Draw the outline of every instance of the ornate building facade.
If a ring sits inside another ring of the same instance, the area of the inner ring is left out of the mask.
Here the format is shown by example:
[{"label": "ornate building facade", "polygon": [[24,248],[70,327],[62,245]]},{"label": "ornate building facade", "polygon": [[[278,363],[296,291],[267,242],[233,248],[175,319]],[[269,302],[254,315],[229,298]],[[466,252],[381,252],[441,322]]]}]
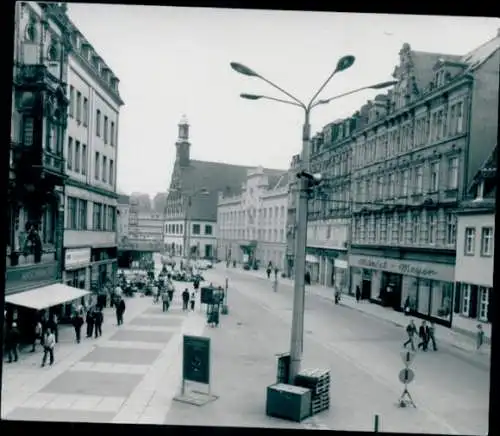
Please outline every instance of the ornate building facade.
[{"label": "ornate building facade", "polygon": [[252,264],[256,261],[264,268],[270,263],[281,271],[285,270],[287,241],[286,237],[288,192],[288,172],[277,173],[273,171],[269,172],[261,167],[248,171],[246,181],[242,187],[241,195],[225,196],[220,192],[217,213],[218,232],[219,236],[217,245],[221,258],[229,262],[233,261]]},{"label": "ornate building facade", "polygon": [[352,241],[349,259],[352,292],[359,287],[363,297],[398,310],[408,305],[415,315],[447,325],[452,323],[453,286],[455,271],[456,225],[456,210],[478,168],[490,153],[497,137],[498,111],[499,39],[498,35],[464,57],[414,51],[406,43],[400,52],[400,63],[393,73],[399,84],[386,95],[380,95],[360,110],[358,126],[353,136],[352,153],[352,180],[353,214]]}]

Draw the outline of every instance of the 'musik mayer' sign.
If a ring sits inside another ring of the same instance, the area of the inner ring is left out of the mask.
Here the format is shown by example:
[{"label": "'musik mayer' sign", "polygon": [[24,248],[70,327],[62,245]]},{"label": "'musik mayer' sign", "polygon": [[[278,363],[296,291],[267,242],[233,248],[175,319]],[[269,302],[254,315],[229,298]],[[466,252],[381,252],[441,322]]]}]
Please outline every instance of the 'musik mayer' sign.
[{"label": "'musik mayer' sign", "polygon": [[210,338],[204,337],[184,335],[183,350],[183,379],[186,380],[206,384],[210,384]]}]

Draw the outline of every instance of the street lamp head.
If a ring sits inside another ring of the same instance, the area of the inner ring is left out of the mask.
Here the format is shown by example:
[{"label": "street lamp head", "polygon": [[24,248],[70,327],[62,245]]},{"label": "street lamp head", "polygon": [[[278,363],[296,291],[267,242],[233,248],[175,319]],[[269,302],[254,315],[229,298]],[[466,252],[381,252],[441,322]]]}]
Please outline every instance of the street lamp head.
[{"label": "street lamp head", "polygon": [[259,76],[256,72],[242,64],[234,62],[231,62],[230,65],[233,70],[241,74],[252,77],[259,77]]},{"label": "street lamp head", "polygon": [[336,67],[335,72],[340,72],[345,70],[349,68],[353,65],[355,61],[355,57],[351,55],[341,57],[338,62]]},{"label": "street lamp head", "polygon": [[241,95],[240,93],[240,97],[244,99],[253,100],[257,100],[263,97],[259,95],[258,95],[242,93]]},{"label": "street lamp head", "polygon": [[383,82],[370,86],[371,89],[383,89],[394,85],[398,83],[398,81],[385,81],[387,82]]}]

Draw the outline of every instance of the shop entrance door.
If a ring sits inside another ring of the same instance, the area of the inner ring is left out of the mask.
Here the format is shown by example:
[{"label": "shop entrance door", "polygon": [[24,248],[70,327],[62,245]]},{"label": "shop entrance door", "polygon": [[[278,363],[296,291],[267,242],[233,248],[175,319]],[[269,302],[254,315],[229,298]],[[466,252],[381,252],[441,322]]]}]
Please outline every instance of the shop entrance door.
[{"label": "shop entrance door", "polygon": [[362,280],[361,297],[362,300],[368,299],[370,298],[371,290],[371,280],[364,280],[366,279]]}]

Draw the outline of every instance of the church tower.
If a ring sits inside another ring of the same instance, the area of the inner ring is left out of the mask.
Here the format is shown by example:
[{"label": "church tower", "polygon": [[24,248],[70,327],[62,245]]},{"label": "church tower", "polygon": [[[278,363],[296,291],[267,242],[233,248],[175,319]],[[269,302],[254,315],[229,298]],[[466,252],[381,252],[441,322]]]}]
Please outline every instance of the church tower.
[{"label": "church tower", "polygon": [[178,138],[176,142],[176,157],[181,167],[185,167],[189,166],[190,158],[190,147],[191,145],[189,141],[189,123],[187,119],[186,115],[183,115],[178,125]]}]

